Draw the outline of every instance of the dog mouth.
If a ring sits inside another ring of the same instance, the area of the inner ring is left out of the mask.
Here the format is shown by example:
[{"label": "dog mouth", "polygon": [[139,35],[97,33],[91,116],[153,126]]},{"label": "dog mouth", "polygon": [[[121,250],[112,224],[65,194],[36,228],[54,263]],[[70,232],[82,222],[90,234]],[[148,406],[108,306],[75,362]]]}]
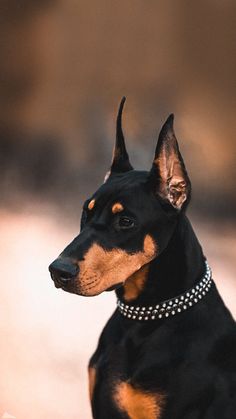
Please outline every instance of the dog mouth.
[{"label": "dog mouth", "polygon": [[[75,294],[82,296],[94,296],[100,293],[101,292],[97,290],[98,281],[91,281],[86,284],[80,284],[76,278],[66,281],[65,279],[51,274],[51,278],[53,279],[54,285],[57,289],[62,289],[63,291]],[[108,292],[113,291],[119,288],[123,285],[123,281],[113,285],[108,287],[109,288],[102,290]]]},{"label": "dog mouth", "polygon": [[[90,290],[92,291],[93,288],[96,288],[97,282],[98,281],[91,281],[86,284],[81,284],[76,277],[74,278],[67,279],[51,273],[51,277],[54,283],[54,286],[58,289],[62,289],[63,291],[75,294],[82,296],[90,296]],[[96,295],[95,293],[92,295]]]}]

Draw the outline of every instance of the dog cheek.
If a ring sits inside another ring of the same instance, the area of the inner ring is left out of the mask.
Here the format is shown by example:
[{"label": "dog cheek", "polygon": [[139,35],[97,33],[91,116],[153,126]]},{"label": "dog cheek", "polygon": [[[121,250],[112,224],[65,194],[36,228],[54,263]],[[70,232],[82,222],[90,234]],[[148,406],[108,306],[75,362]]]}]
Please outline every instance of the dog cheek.
[{"label": "dog cheek", "polygon": [[157,247],[153,239],[150,235],[146,235],[143,244],[143,250],[139,251],[135,254],[131,254],[121,249],[115,249],[107,251],[97,244],[93,244],[84,256],[84,260],[79,263],[80,272],[77,280],[78,293],[89,296],[97,295],[109,288],[119,283],[124,283],[133,274],[155,257],[157,253]]}]

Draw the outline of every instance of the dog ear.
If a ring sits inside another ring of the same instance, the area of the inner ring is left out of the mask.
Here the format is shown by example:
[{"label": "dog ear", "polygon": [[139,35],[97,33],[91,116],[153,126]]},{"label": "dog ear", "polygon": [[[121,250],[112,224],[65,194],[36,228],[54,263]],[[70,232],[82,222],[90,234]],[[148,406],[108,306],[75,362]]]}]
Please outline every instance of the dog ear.
[{"label": "dog ear", "polygon": [[171,204],[175,208],[179,210],[184,206],[186,206],[190,198],[191,188],[191,184],[186,171],[183,159],[180,153],[177,140],[174,133],[173,124],[174,116],[172,113],[164,124],[160,132],[157,144],[152,168],[150,174],[150,179],[154,184],[155,190],[163,199]]},{"label": "dog ear", "polygon": [[133,170],[133,168],[130,163],[128,154],[126,149],[124,137],[122,127],[122,113],[125,101],[126,101],[126,97],[123,97],[120,104],[117,117],[116,128],[116,139],[111,166],[110,170],[107,174],[105,178],[105,182],[107,180],[109,176],[113,173],[119,173],[126,172],[132,170]]}]

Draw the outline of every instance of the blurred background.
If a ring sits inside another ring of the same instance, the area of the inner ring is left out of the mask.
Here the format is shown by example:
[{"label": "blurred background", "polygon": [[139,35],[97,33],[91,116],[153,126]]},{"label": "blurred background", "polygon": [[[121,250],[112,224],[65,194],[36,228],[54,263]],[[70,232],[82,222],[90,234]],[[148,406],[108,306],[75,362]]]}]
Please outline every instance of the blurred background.
[{"label": "blurred background", "polygon": [[201,0],[197,2],[162,0],[99,1],[69,0],[0,0],[0,179],[1,199],[0,203],[1,301],[0,331],[1,335],[0,418],[7,412],[18,419],[29,417],[36,419],[91,419],[87,387],[87,362],[95,348],[100,331],[115,306],[115,296],[109,293],[90,299],[68,294],[54,288],[46,267],[79,231],[79,221],[82,204],[102,182],[110,163],[115,134],[115,121],[118,104],[124,94],[127,98],[124,117],[124,130],[131,160],[136,168],[145,169],[150,168],[159,129],[169,113],[174,112],[176,133],[193,185],[193,197],[189,214],[213,270],[215,280],[227,306],[236,315],[235,293],[236,285],[235,259],[236,255],[236,195],[235,191],[236,161],[235,121],[236,99],[236,5],[235,1]]}]

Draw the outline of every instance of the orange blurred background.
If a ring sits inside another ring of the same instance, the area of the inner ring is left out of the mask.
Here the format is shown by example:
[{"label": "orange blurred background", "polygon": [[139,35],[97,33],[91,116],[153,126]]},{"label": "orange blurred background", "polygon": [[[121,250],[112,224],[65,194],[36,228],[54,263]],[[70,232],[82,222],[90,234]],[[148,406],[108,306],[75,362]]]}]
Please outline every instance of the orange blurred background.
[{"label": "orange blurred background", "polygon": [[54,288],[47,270],[48,265],[74,236],[78,235],[80,213],[83,201],[100,185],[109,166],[115,134],[115,122],[117,107],[122,96],[126,94],[127,100],[124,116],[124,126],[130,158],[136,168],[147,169],[151,166],[158,130],[170,112],[174,112],[176,132],[193,186],[193,197],[189,214],[213,270],[215,280],[226,303],[235,315],[236,202],[235,186],[236,166],[235,118],[236,100],[236,61],[235,46],[236,2],[230,1],[209,0],[194,2],[165,0],[144,2],[140,0],[87,2],[81,0],[1,0],[0,5],[0,171],[1,202],[0,207],[0,249],[2,257],[1,304],[0,328],[1,332],[0,418],[6,411],[18,419],[29,417],[36,419],[58,418],[91,419],[87,387],[87,362],[95,347],[100,331],[115,306],[115,295],[106,293],[92,300],[68,294]]}]

